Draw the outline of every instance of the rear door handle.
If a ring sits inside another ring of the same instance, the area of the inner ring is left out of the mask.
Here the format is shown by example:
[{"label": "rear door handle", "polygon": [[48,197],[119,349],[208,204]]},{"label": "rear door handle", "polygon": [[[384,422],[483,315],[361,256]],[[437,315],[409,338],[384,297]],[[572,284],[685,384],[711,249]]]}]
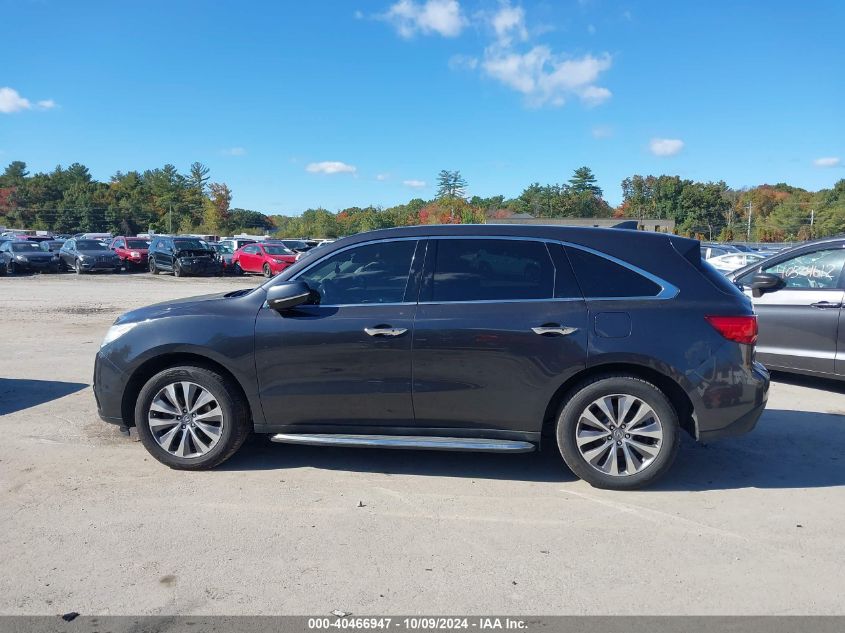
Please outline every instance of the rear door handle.
[{"label": "rear door handle", "polygon": [[542,335],[548,335],[563,336],[571,334],[577,331],[579,328],[571,327],[567,327],[549,324],[543,326],[533,327],[532,330],[535,334]]},{"label": "rear door handle", "polygon": [[811,306],[818,309],[838,309],[842,307],[842,303],[836,303],[825,301],[819,301],[821,302],[812,303]]},{"label": "rear door handle", "polygon": [[397,328],[378,326],[380,327],[365,328],[364,330],[367,335],[375,337],[379,337],[383,336],[390,337],[394,337],[399,336],[407,332],[407,328]]}]

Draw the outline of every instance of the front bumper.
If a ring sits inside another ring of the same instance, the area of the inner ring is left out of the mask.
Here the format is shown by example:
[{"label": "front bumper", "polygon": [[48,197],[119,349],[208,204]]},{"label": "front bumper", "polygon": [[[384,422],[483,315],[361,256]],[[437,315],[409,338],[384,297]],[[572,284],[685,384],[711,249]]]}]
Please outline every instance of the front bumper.
[{"label": "front bumper", "polygon": [[98,414],[103,421],[123,426],[131,426],[133,421],[129,420],[125,421],[122,414],[122,401],[126,383],[124,374],[110,361],[98,352],[95,358],[93,389],[97,406]]},{"label": "front bumper", "polygon": [[217,274],[221,271],[221,266],[219,261],[215,259],[195,258],[179,258],[179,265],[181,270],[190,275],[204,275],[208,274],[212,275]]},{"label": "front bumper", "polygon": [[50,261],[40,261],[36,262],[30,261],[25,262],[15,261],[15,266],[19,269],[25,271],[32,271],[36,272],[53,271],[58,268],[58,260],[52,260]]},{"label": "front bumper", "polygon": [[111,259],[104,261],[88,261],[82,260],[82,269],[85,271],[107,270],[112,271],[120,268],[121,264],[119,259],[115,260]]}]

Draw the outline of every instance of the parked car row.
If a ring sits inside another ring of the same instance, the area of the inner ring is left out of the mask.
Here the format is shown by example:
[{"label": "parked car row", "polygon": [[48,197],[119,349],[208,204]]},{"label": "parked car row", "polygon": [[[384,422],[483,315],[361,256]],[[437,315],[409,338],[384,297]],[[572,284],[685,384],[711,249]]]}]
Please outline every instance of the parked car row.
[{"label": "parked car row", "polygon": [[92,237],[71,237],[65,240],[46,237],[37,240],[31,236],[16,236],[0,239],[0,274],[11,274],[30,272],[58,272],[73,270],[80,274],[98,271],[147,270],[153,274],[169,272],[176,276],[256,273],[269,277],[277,275],[313,248],[323,245],[329,241],[320,241],[314,246],[303,240],[283,240],[269,239],[258,241],[248,238],[230,238],[217,242],[209,242],[194,236],[161,236],[153,236],[152,242],[144,238],[124,236],[112,237],[108,242]]}]

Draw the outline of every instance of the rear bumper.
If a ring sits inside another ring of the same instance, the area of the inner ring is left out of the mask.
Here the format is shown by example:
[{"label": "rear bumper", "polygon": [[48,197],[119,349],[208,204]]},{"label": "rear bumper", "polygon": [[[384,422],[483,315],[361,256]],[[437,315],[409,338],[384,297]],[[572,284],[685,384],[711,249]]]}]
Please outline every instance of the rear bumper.
[{"label": "rear bumper", "polygon": [[103,421],[123,426],[130,426],[132,421],[124,421],[122,414],[122,403],[123,395],[126,384],[123,373],[110,361],[98,352],[95,358],[93,389],[97,406],[98,414]]},{"label": "rear bumper", "polygon": [[770,381],[769,373],[762,364],[754,362],[750,370],[743,373],[732,382],[710,386],[704,394],[703,408],[696,408],[697,438],[701,441],[706,441],[745,434],[754,429],[767,404]]}]

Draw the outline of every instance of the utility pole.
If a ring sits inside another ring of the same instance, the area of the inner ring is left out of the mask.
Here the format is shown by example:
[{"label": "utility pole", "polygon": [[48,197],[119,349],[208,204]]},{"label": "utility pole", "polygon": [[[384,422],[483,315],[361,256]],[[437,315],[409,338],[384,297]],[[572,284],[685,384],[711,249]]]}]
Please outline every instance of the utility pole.
[{"label": "utility pole", "polygon": [[172,230],[172,202],[169,206],[169,232],[172,236],[173,231]]},{"label": "utility pole", "polygon": [[748,213],[747,214],[747,242],[750,242],[751,231],[752,215],[752,204],[753,203],[749,202],[747,208]]},{"label": "utility pole", "polygon": [[810,228],[811,238],[815,237],[814,236],[814,209],[811,209]]}]

